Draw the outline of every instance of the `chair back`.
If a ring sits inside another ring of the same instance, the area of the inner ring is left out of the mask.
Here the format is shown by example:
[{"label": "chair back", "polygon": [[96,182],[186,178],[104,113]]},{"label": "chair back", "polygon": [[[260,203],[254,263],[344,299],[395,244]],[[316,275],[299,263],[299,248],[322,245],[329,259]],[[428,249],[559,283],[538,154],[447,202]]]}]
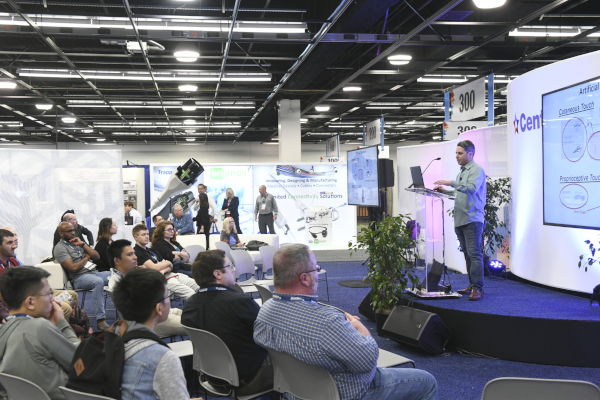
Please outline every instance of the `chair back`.
[{"label": "chair back", "polygon": [[[278,248],[274,246],[263,246],[259,248],[259,249],[263,262],[263,270],[262,268],[263,275],[263,279],[272,279],[273,259],[274,255],[278,250]],[[272,270],[270,275],[266,272]]]},{"label": "chair back", "polygon": [[247,274],[255,275],[255,268],[253,259],[251,255],[247,251],[243,250],[234,250],[230,253],[236,268],[235,276],[236,280],[239,279],[240,275]]},{"label": "chair back", "polygon": [[521,378],[506,377],[492,380],[487,383],[482,394],[482,400],[566,400],[575,399],[600,400],[600,389],[595,385],[586,381]]},{"label": "chair back", "polygon": [[207,250],[202,246],[200,245],[190,245],[185,248],[188,253],[190,256],[190,263],[193,263],[200,252],[203,252]]},{"label": "chair back", "polygon": [[331,374],[326,369],[306,363],[288,354],[268,349],[273,364],[274,374],[274,390],[281,394],[285,393],[289,393],[296,397],[303,399],[318,400],[340,400],[339,392]]},{"label": "chair back", "polygon": [[235,264],[231,256],[231,250],[230,246],[226,243],[221,241],[218,241],[214,243],[214,246],[218,249],[224,251],[226,255],[229,259],[231,262]]},{"label": "chair back", "polygon": [[48,278],[48,282],[50,286],[53,290],[60,290],[64,289],[64,285],[63,270],[59,263],[51,262],[46,262],[35,265],[35,267],[43,269],[47,271],[50,275]]},{"label": "chair back", "polygon": [[239,382],[236,364],[230,351],[223,341],[218,337],[210,332],[185,326],[183,326],[190,338],[194,347],[193,369],[207,375],[224,380],[235,387],[239,386]]},{"label": "chair back", "polygon": [[269,288],[266,287],[255,283],[254,285],[258,291],[262,304],[264,305],[267,300],[271,299],[273,295]]},{"label": "chair back", "polygon": [[61,386],[59,388],[67,400],[115,400],[104,396],[87,393],[81,392]]},{"label": "chair back", "polygon": [[9,399],[45,400],[50,400],[50,397],[39,386],[32,382],[16,376],[0,373],[0,383],[6,390]]}]

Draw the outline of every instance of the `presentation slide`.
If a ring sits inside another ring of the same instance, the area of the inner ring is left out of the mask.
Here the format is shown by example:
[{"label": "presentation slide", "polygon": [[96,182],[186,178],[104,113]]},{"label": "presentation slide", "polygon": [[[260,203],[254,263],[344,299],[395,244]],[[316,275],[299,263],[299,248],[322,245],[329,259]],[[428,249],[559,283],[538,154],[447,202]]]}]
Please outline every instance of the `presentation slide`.
[{"label": "presentation slide", "polygon": [[367,206],[379,206],[379,199],[378,192],[379,188],[378,169],[377,171],[378,149],[377,145],[347,152],[348,178],[348,197],[350,205]]},{"label": "presentation slide", "polygon": [[[543,166],[544,170],[543,182],[544,186],[544,224],[591,229],[600,229],[600,77],[544,95],[542,101]],[[539,121],[538,115],[526,119],[525,123],[535,128]],[[599,107],[595,108],[597,102]]]}]

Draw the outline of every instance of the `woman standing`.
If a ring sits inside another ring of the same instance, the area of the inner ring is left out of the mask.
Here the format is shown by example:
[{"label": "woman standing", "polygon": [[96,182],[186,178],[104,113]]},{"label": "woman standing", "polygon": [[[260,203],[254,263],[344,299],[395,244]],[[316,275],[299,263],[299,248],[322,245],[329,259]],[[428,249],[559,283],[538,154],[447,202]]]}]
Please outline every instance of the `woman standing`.
[{"label": "woman standing", "polygon": [[235,224],[233,218],[229,217],[224,220],[223,224],[223,228],[220,234],[220,241],[228,244],[231,248],[238,247],[243,247],[244,245],[239,239],[236,231]]},{"label": "woman standing", "polygon": [[201,219],[196,221],[198,228],[198,234],[204,234],[206,238],[206,250],[209,250],[209,242],[210,230],[212,223],[212,218],[209,214],[209,209],[210,207],[208,197],[206,193],[199,193],[199,210],[196,218],[200,218]]},{"label": "woman standing", "polygon": [[94,249],[99,253],[100,259],[95,262],[98,271],[110,271],[110,265],[109,258],[107,252],[108,247],[112,242],[112,236],[117,233],[117,226],[115,222],[110,218],[104,218],[99,222],[99,227],[96,245]]},{"label": "woman standing", "polygon": [[239,214],[238,210],[239,204],[239,198],[235,196],[234,192],[230,187],[226,191],[226,197],[223,202],[222,209],[225,213],[226,217],[230,217],[234,219],[236,229],[238,234],[242,234],[242,232],[239,223]]},{"label": "woman standing", "polygon": [[174,224],[170,221],[163,221],[157,226],[152,239],[152,249],[159,254],[164,259],[170,261],[173,265],[173,272],[183,273],[191,277],[191,272],[190,255],[176,240],[176,236]]}]

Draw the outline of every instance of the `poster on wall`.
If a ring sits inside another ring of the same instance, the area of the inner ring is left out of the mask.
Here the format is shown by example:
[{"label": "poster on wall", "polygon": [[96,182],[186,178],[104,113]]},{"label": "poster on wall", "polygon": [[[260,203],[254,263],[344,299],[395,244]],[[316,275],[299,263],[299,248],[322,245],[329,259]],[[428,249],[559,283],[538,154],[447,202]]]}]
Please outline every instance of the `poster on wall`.
[{"label": "poster on wall", "polygon": [[260,165],[254,166],[254,178],[255,192],[258,197],[258,189],[259,185],[265,185],[268,193],[272,194],[276,199],[279,210],[278,218],[275,222],[275,230],[280,238],[280,244],[290,242],[303,243],[313,247],[322,247],[326,246],[347,249],[347,244],[356,234],[356,223],[355,210],[347,205],[346,186],[346,165],[341,164],[311,165]]},{"label": "poster on wall", "polygon": [[[353,207],[348,207],[346,191],[347,181],[347,169],[345,164],[289,165],[217,165],[203,164],[205,170],[194,185],[184,192],[192,193],[197,198],[197,184],[202,183],[208,187],[208,193],[213,196],[219,209],[223,206],[227,188],[231,188],[240,200],[239,214],[242,233],[246,234],[259,233],[258,225],[254,220],[254,211],[255,201],[259,194],[258,190],[261,185],[265,185],[268,193],[272,194],[277,202],[279,214],[275,224],[275,233],[279,234],[280,243],[302,243],[312,246],[320,247],[327,246],[336,248],[347,249],[347,243],[356,237],[356,213]],[[152,202],[161,193],[172,172],[176,169],[177,165],[151,165]],[[188,211],[195,217],[196,211]]]},{"label": "poster on wall", "polygon": [[542,115],[524,116],[515,120],[521,131],[539,129],[541,120],[543,143],[544,224],[600,230],[600,172],[600,109],[595,109],[595,103],[600,104],[600,77],[595,79],[542,95]]}]

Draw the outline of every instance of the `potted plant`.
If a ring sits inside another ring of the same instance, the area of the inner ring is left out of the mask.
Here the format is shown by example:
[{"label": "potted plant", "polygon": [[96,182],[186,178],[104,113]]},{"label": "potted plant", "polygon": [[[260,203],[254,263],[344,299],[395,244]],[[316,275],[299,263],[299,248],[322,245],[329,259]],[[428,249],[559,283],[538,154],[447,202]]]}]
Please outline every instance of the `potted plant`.
[{"label": "potted plant", "polygon": [[401,297],[403,291],[409,287],[419,287],[419,280],[411,260],[415,257],[416,242],[412,237],[412,230],[407,227],[407,223],[411,218],[407,215],[397,215],[399,216],[386,218],[381,222],[377,223],[377,230],[372,229],[373,222],[369,227],[362,226],[358,234],[356,244],[349,243],[350,256],[360,250],[367,250],[370,260],[367,275],[368,280],[371,284],[371,305],[376,313],[376,321],[379,335],[383,324]]},{"label": "potted plant", "polygon": [[[484,207],[484,222],[482,234],[482,253],[484,256],[484,266],[487,268],[490,256],[494,254],[500,249],[508,253],[508,244],[505,240],[506,236],[511,234],[508,227],[504,221],[499,219],[498,212],[503,204],[510,202],[511,187],[510,178],[503,178],[493,179],[486,175],[487,192],[486,203]],[[506,229],[506,234],[503,233]]]}]

